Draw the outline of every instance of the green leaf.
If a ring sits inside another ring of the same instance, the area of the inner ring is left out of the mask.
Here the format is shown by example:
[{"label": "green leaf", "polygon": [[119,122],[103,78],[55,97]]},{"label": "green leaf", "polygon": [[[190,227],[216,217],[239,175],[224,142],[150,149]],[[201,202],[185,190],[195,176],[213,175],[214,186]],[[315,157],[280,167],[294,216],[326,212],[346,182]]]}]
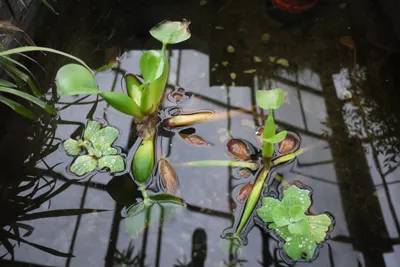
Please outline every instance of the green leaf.
[{"label": "green leaf", "polygon": [[289,208],[289,212],[291,219],[291,221],[296,222],[300,221],[301,220],[305,219],[305,216],[304,211],[300,205],[294,205]]},{"label": "green leaf", "polygon": [[3,92],[13,94],[25,99],[39,106],[51,114],[56,114],[56,109],[53,107],[47,104],[38,98],[26,93],[20,91],[15,89],[4,87],[0,87],[0,92]]},{"label": "green leaf", "polygon": [[118,150],[112,147],[107,147],[109,148],[103,149],[103,153],[101,153],[105,156],[106,155],[114,155],[118,154]]},{"label": "green leaf", "polygon": [[262,199],[262,204],[261,208],[257,209],[256,212],[259,217],[265,222],[273,222],[273,212],[276,207],[281,206],[282,206],[281,202],[279,200],[269,197]]},{"label": "green leaf", "polygon": [[63,142],[63,147],[67,154],[71,156],[76,156],[80,154],[82,150],[80,143],[76,140],[69,138]]},{"label": "green leaf", "polygon": [[266,142],[273,144],[274,143],[278,143],[284,140],[287,134],[287,132],[288,131],[284,130],[270,138],[263,138],[263,141]]},{"label": "green leaf", "polygon": [[94,148],[102,153],[107,150],[118,137],[119,133],[118,129],[115,128],[110,126],[108,126],[94,133],[89,140],[90,140],[93,145]]},{"label": "green leaf", "polygon": [[124,160],[121,155],[109,155],[101,157],[98,161],[99,167],[101,169],[102,169],[106,167],[109,168],[111,173],[120,172],[124,170],[125,169]]},{"label": "green leaf", "polygon": [[87,141],[91,138],[94,134],[95,133],[101,129],[101,125],[100,123],[95,121],[89,120],[87,124],[86,128],[84,132],[84,140]]},{"label": "green leaf", "polygon": [[320,243],[324,240],[326,236],[326,232],[327,232],[332,222],[330,218],[330,217],[325,214],[320,214],[322,215],[310,216],[306,216],[307,221],[308,219],[309,229],[309,235],[316,243]]},{"label": "green leaf", "polygon": [[99,93],[103,98],[104,100],[114,108],[119,111],[123,113],[134,117],[139,119],[143,117],[143,115],[140,111],[140,109],[136,102],[128,96],[120,92],[101,92]]},{"label": "green leaf", "polygon": [[140,101],[142,92],[140,89],[141,84],[142,85],[138,78],[135,75],[131,74],[126,74],[124,78],[128,95],[130,97],[139,105],[140,105]]},{"label": "green leaf", "polygon": [[184,205],[184,201],[181,198],[177,197],[174,195],[163,193],[155,195],[149,197],[150,200],[160,203],[164,203],[166,202],[175,204],[183,206]]},{"label": "green leaf", "polygon": [[22,105],[14,101],[2,96],[0,96],[0,102],[8,106],[16,112],[21,115],[31,120],[36,120],[38,117],[30,110],[26,108]]},{"label": "green leaf", "polygon": [[140,69],[144,79],[147,83],[149,83],[155,80],[161,76],[163,72],[164,64],[164,60],[162,54],[157,51],[153,50],[148,50],[150,51],[147,51],[141,56],[140,61]]},{"label": "green leaf", "polygon": [[294,260],[298,260],[302,258],[308,259],[308,260],[312,259],[317,245],[316,244],[313,240],[306,236],[301,236],[293,235],[291,239],[288,238],[287,241],[284,245],[284,250],[288,256]]},{"label": "green leaf", "polygon": [[16,86],[15,84],[10,82],[6,80],[0,79],[0,86],[2,87],[17,88],[17,84]]},{"label": "green leaf", "polygon": [[21,53],[27,52],[38,51],[49,52],[61,55],[72,59],[76,61],[84,66],[90,71],[90,67],[82,60],[74,56],[67,53],[50,48],[45,47],[31,46],[23,46],[25,47],[20,47],[12,49],[6,50],[7,51],[0,52],[0,58],[4,56]]},{"label": "green leaf", "polygon": [[294,235],[307,235],[308,233],[308,225],[309,225],[307,220],[305,219],[303,219],[294,223],[289,224],[288,227],[289,232]]},{"label": "green leaf", "polygon": [[141,90],[140,108],[143,114],[147,114],[151,113],[153,105],[154,105],[150,97],[151,93],[149,89],[149,84],[144,84],[138,89]]},{"label": "green leaf", "polygon": [[154,27],[150,30],[150,34],[156,39],[165,44],[174,44],[182,42],[190,38],[191,34],[189,30],[190,21],[183,20],[182,22],[176,21],[164,21],[160,23]]},{"label": "green leaf", "polygon": [[262,153],[263,157],[269,158],[272,157],[274,151],[274,147],[272,143],[264,141],[264,139],[266,140],[271,138],[275,136],[275,123],[274,121],[272,112],[270,112],[265,122],[263,134],[263,144]]},{"label": "green leaf", "polygon": [[282,89],[276,88],[278,89],[266,90],[268,91],[262,90],[257,90],[256,93],[256,99],[257,105],[264,109],[275,109],[279,108],[282,104],[284,100],[284,92]]},{"label": "green leaf", "polygon": [[290,216],[288,210],[282,206],[278,206],[274,209],[273,214],[273,220],[275,224],[279,227],[285,226],[290,224]]},{"label": "green leaf", "polygon": [[[284,195],[282,202],[288,207],[292,206],[293,205],[298,205],[302,206],[303,210],[305,211],[310,207],[311,203],[310,196],[309,197],[310,192],[309,190],[303,189],[298,188],[296,185],[293,185],[287,189],[283,191],[283,195]],[[299,200],[291,199],[292,198],[290,197],[294,197],[298,199]]]},{"label": "green leaf", "polygon": [[70,169],[71,172],[79,176],[83,176],[84,175],[95,170],[95,169],[97,165],[97,160],[92,157],[88,155],[82,155],[77,158],[71,166]]},{"label": "green leaf", "polygon": [[284,240],[286,240],[292,236],[290,233],[288,229],[288,226],[279,227],[274,223],[272,223],[268,225],[269,230],[270,229],[272,229]]},{"label": "green leaf", "polygon": [[92,72],[87,69],[81,65],[75,64],[68,64],[59,69],[57,73],[55,81],[57,88],[58,93],[62,96],[76,95],[81,94],[96,94],[100,92]]},{"label": "green leaf", "polygon": [[136,238],[139,234],[142,231],[149,225],[149,221],[146,218],[146,213],[151,211],[149,206],[146,206],[144,202],[140,202],[140,203],[135,204],[128,209],[128,213],[126,218],[125,219],[125,223],[126,231],[132,238]]},{"label": "green leaf", "polygon": [[154,145],[153,140],[143,140],[136,152],[133,159],[132,169],[134,178],[138,183],[142,184],[146,183],[150,176],[152,172],[154,165]]}]

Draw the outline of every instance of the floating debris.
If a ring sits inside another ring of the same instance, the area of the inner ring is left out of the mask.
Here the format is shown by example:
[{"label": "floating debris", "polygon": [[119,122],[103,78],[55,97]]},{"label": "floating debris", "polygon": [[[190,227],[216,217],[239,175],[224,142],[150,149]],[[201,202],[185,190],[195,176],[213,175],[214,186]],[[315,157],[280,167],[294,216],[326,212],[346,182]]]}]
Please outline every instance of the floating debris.
[{"label": "floating debris", "polygon": [[269,41],[270,37],[271,37],[270,34],[266,33],[263,33],[261,37],[262,41]]},{"label": "floating debris", "polygon": [[219,65],[220,64],[216,63],[215,62],[214,67],[218,68],[216,67],[219,67]]},{"label": "floating debris", "polygon": [[207,4],[207,1],[205,0],[201,0],[200,2],[200,6],[203,6]]},{"label": "floating debris", "polygon": [[352,98],[352,94],[351,91],[350,91],[346,89],[343,91],[343,98],[347,100],[351,99]]},{"label": "floating debris", "polygon": [[256,72],[258,70],[254,69],[247,69],[249,70],[244,70],[244,73],[247,74],[252,74]]},{"label": "floating debris", "polygon": [[163,123],[165,127],[176,127],[188,125],[195,123],[202,122],[207,120],[214,116],[214,112],[210,111],[204,111],[206,112],[201,112],[189,114],[182,114],[166,119]]},{"label": "floating debris", "polygon": [[180,132],[179,135],[183,140],[189,144],[197,146],[210,147],[214,146],[213,145],[213,144],[207,141],[203,138],[197,135],[193,134],[186,134],[182,132]]},{"label": "floating debris", "polygon": [[249,183],[241,188],[236,197],[237,202],[241,204],[243,204],[247,199],[253,187],[253,184]]},{"label": "floating debris", "polygon": [[340,43],[345,46],[351,49],[351,50],[355,50],[355,45],[353,40],[351,36],[341,36],[340,39]]},{"label": "floating debris", "polygon": [[273,56],[270,56],[269,59],[270,62],[273,63],[275,62],[277,58]]},{"label": "floating debris", "polygon": [[178,179],[176,173],[173,168],[170,164],[167,159],[160,159],[159,161],[160,175],[162,184],[164,187],[166,192],[170,194],[176,195],[179,188]]},{"label": "floating debris", "polygon": [[211,69],[212,72],[216,71],[216,68],[214,67],[212,68]]},{"label": "floating debris", "polygon": [[277,60],[276,63],[276,64],[280,65],[284,67],[289,67],[289,61],[287,59],[281,58]]},{"label": "floating debris", "polygon": [[344,9],[347,8],[347,3],[341,3],[339,6],[340,9]]},{"label": "floating debris", "polygon": [[223,61],[221,64],[226,67],[228,66],[229,62],[227,61]]},{"label": "floating debris", "polygon": [[235,52],[235,48],[231,45],[227,46],[227,52],[230,53],[234,53]]},{"label": "floating debris", "polygon": [[236,73],[232,72],[231,74],[230,72],[230,78],[233,80],[235,80],[237,76]]},{"label": "floating debris", "polygon": [[285,138],[284,140],[279,143],[278,148],[279,153],[284,154],[291,153],[297,146],[298,140],[292,135],[288,134]]},{"label": "floating debris", "polygon": [[237,139],[231,139],[231,141],[230,139],[226,145],[226,148],[229,155],[236,159],[241,160],[249,160],[251,159],[250,154],[248,147],[244,141]]},{"label": "floating debris", "polygon": [[236,85],[234,81],[232,81],[231,84],[231,86],[235,86]]},{"label": "floating debris", "polygon": [[241,168],[238,173],[239,178],[242,179],[243,179],[247,178],[252,175],[252,172],[247,168]]},{"label": "floating debris", "polygon": [[215,29],[218,30],[224,30],[224,27],[217,25],[219,26],[215,26]]},{"label": "floating debris", "polygon": [[260,57],[256,56],[255,57],[254,55],[253,60],[255,63],[259,63],[263,61],[262,60]]}]

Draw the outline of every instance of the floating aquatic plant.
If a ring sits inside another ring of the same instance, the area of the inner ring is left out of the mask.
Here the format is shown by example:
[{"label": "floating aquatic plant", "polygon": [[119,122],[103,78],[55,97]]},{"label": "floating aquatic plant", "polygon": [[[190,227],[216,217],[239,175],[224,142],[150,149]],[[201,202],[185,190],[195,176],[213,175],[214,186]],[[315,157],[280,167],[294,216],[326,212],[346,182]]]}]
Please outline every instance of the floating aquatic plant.
[{"label": "floating aquatic plant", "polygon": [[310,195],[310,191],[305,189],[301,189],[293,185],[283,191],[283,197],[282,201],[271,197],[263,198],[261,207],[255,211],[264,222],[268,223],[268,228],[272,229],[285,241],[284,250],[289,257],[294,260],[298,260],[303,258],[308,260],[312,259],[317,245],[325,240],[327,231],[332,223],[330,217],[325,214],[317,215],[307,215],[306,213],[311,204]]},{"label": "floating aquatic plant", "polygon": [[[69,156],[78,156],[70,167],[70,171],[78,176],[82,176],[93,171],[98,167],[99,169],[108,168],[112,174],[113,173],[123,171],[125,168],[124,160],[122,156],[118,154],[118,150],[111,146],[117,138],[120,132],[115,127],[107,126],[102,128],[100,123],[95,121],[89,120],[82,139],[76,140],[70,138],[63,142],[63,147]],[[84,150],[88,154],[80,155]]]}]

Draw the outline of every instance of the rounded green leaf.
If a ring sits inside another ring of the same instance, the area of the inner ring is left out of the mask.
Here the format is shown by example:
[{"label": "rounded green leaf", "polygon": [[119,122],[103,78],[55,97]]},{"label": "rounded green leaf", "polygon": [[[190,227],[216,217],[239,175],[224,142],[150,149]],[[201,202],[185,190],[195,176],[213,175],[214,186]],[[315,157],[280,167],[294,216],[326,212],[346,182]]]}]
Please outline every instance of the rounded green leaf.
[{"label": "rounded green leaf", "polygon": [[162,54],[157,51],[153,50],[148,50],[150,51],[147,51],[141,56],[140,61],[140,69],[144,79],[147,83],[149,83],[155,80],[161,76],[163,72],[164,64],[164,60]]},{"label": "rounded green leaf", "polygon": [[160,23],[154,27],[150,30],[150,34],[156,39],[165,44],[174,44],[182,42],[190,38],[191,34],[189,30],[190,21],[186,21],[185,18],[182,22],[176,21],[164,21]]},{"label": "rounded green leaf", "polygon": [[94,148],[102,153],[107,150],[118,137],[119,133],[118,129],[115,128],[110,126],[108,126],[94,133],[89,140],[90,140],[93,145]]},{"label": "rounded green leaf", "polygon": [[274,209],[273,214],[273,220],[275,224],[279,227],[281,227],[290,224],[290,216],[288,210],[282,206],[278,206]]},{"label": "rounded green leaf", "polygon": [[[282,202],[288,207],[290,207],[294,205],[298,205],[302,206],[303,210],[305,211],[309,208],[311,204],[311,200],[309,195],[310,191],[305,189],[301,189],[296,186],[297,185],[292,185],[287,189],[283,191],[283,195],[284,195]],[[292,199],[291,197],[298,198],[296,199]]]},{"label": "rounded green leaf", "polygon": [[134,178],[137,182],[141,184],[145,184],[150,177],[154,166],[154,145],[153,140],[143,140],[136,152],[134,156],[132,167],[133,174]]},{"label": "rounded green leaf", "polygon": [[306,236],[300,236],[294,235],[291,237],[289,237],[284,245],[284,250],[288,256],[294,260],[298,260],[302,258],[310,260],[311,258],[312,260],[317,245],[314,241]]},{"label": "rounded green leaf", "polygon": [[81,94],[95,94],[99,93],[98,87],[93,75],[92,72],[83,66],[78,64],[68,64],[59,69],[57,73],[55,81],[57,88],[58,93],[62,96],[74,95]]},{"label": "rounded green leaf", "polygon": [[106,167],[109,168],[111,173],[120,172],[124,170],[125,168],[124,161],[121,155],[107,155],[102,157],[98,160],[99,168],[102,169]]},{"label": "rounded green leaf", "polygon": [[262,199],[262,204],[261,208],[257,209],[256,212],[259,217],[265,222],[273,222],[273,212],[275,208],[282,205],[280,201],[276,199],[269,197]]},{"label": "rounded green leaf", "polygon": [[95,133],[101,129],[101,125],[100,123],[95,121],[89,120],[87,124],[86,128],[84,132],[84,140],[87,141],[91,138],[94,134]]},{"label": "rounded green leaf", "polygon": [[304,211],[300,205],[294,205],[289,208],[289,213],[291,218],[291,222],[297,222],[306,218],[305,217]]},{"label": "rounded green leaf", "polygon": [[67,154],[71,156],[75,156],[79,155],[82,150],[82,149],[79,142],[76,140],[69,138],[63,142],[63,147]]},{"label": "rounded green leaf", "polygon": [[257,90],[256,93],[256,99],[257,105],[264,109],[275,109],[279,108],[282,104],[284,100],[284,92],[282,89],[276,88],[278,89],[266,90]]},{"label": "rounded green leaf", "polygon": [[135,204],[128,209],[128,213],[126,218],[125,219],[125,223],[126,231],[132,238],[136,238],[142,230],[143,231],[149,224],[149,223],[146,219],[146,213],[150,213],[151,212],[150,207],[146,206],[144,202],[140,202],[140,203]]},{"label": "rounded green leaf", "polygon": [[306,216],[309,226],[309,235],[316,243],[320,243],[324,240],[326,236],[326,232],[327,232],[332,222],[330,217],[325,214],[320,214],[322,215],[310,216]]},{"label": "rounded green leaf", "polygon": [[303,219],[299,221],[294,223],[289,224],[288,227],[289,232],[294,235],[307,235],[308,233],[308,221],[305,219]]},{"label": "rounded green leaf", "polygon": [[97,160],[92,157],[88,155],[82,155],[77,158],[71,166],[70,169],[71,172],[79,176],[83,176],[84,175],[95,170],[95,169],[97,165]]},{"label": "rounded green leaf", "polygon": [[114,155],[118,154],[118,150],[112,147],[108,147],[108,148],[103,149],[102,154],[105,155]]},{"label": "rounded green leaf", "polygon": [[120,92],[103,92],[99,93],[107,103],[117,110],[123,113],[134,117],[139,119],[143,117],[143,116],[138,105],[137,105],[135,101],[128,96]]},{"label": "rounded green leaf", "polygon": [[270,229],[272,229],[284,240],[286,240],[292,236],[289,231],[288,228],[288,226],[279,227],[274,223],[272,223],[268,225],[269,230]]}]

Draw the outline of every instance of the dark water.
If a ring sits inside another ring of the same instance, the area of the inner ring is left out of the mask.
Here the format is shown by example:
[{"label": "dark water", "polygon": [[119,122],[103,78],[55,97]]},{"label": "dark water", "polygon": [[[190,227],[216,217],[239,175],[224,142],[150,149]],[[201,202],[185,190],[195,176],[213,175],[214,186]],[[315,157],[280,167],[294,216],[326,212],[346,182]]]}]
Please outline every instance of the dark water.
[{"label": "dark water", "polygon": [[[285,103],[275,114],[277,125],[301,135],[302,147],[318,144],[316,148],[300,156],[296,163],[281,171],[286,181],[299,181],[313,189],[313,213],[330,212],[335,219],[334,229],[329,233],[330,239],[320,247],[317,259],[297,266],[400,266],[399,242],[400,226],[397,216],[400,211],[399,182],[399,116],[396,68],[396,56],[376,46],[385,47],[385,43],[367,38],[369,29],[352,6],[342,7],[337,0],[320,5],[313,13],[294,25],[282,24],[270,18],[264,1],[204,1],[201,6],[199,1],[74,1],[57,6],[60,16],[48,15],[37,29],[36,44],[62,50],[79,56],[95,69],[106,62],[105,54],[112,47],[123,50],[117,69],[96,74],[96,78],[101,90],[122,90],[123,72],[139,73],[138,60],[145,49],[158,48],[158,43],[150,38],[147,30],[164,19],[191,19],[192,38],[183,44],[168,47],[171,67],[167,91],[181,85],[192,96],[181,105],[187,111],[210,109],[218,113],[243,108],[248,111],[193,126],[199,136],[212,143],[214,147],[195,147],[188,144],[174,130],[157,138],[157,157],[168,157],[179,178],[181,197],[193,208],[184,210],[170,220],[152,225],[134,240],[126,233],[123,215],[125,206],[116,203],[106,189],[112,176],[105,172],[98,173],[90,179],[79,180],[66,170],[72,161],[59,146],[63,139],[80,136],[89,117],[117,127],[122,132],[116,143],[130,158],[137,144],[133,119],[118,112],[101,101],[94,105],[95,97],[65,97],[55,104],[59,111],[57,118],[43,117],[40,123],[31,124],[19,117],[13,116],[4,124],[0,142],[2,169],[1,222],[6,231],[17,222],[30,226],[31,234],[23,238],[32,244],[12,242],[16,263],[11,263],[9,254],[0,261],[3,266],[141,266],[134,257],[144,257],[144,266],[202,266],[288,266],[282,260],[279,243],[255,226],[248,236],[248,245],[237,255],[225,254],[220,247],[220,234],[234,223],[231,193],[237,185],[254,180],[254,175],[245,180],[234,179],[236,169],[224,167],[180,167],[179,162],[210,159],[230,159],[225,150],[227,140],[233,137],[247,140],[255,145],[254,131],[262,122],[262,110],[251,110],[255,103],[255,90],[279,87],[287,92]],[[37,71],[44,85],[49,86],[58,68],[67,61],[54,56],[37,54],[37,58],[47,70],[46,75]],[[139,195],[129,177],[128,170],[112,181],[123,181],[118,195],[120,203],[130,203]],[[60,192],[26,213],[64,210],[61,214],[45,213],[48,218],[26,216],[22,207],[33,204],[28,200],[59,189]],[[353,36],[357,46],[357,53],[340,43],[340,36]],[[32,242],[76,257],[59,257],[34,247]],[[107,210],[76,216],[66,216],[71,209],[103,209]],[[282,67],[270,61],[269,57],[288,59],[289,67]],[[344,99],[346,87],[353,93],[350,99]],[[233,45],[235,53],[226,53],[227,45]],[[162,108],[174,105],[165,100]],[[0,246],[0,255],[5,254],[5,246]],[[254,56],[259,57],[263,62],[254,63]],[[256,69],[256,73],[245,74],[248,69]],[[233,82],[229,73],[235,73],[237,77]],[[53,100],[51,89],[46,96]],[[22,185],[35,185],[26,190]],[[261,40],[267,32],[269,40]]]}]

